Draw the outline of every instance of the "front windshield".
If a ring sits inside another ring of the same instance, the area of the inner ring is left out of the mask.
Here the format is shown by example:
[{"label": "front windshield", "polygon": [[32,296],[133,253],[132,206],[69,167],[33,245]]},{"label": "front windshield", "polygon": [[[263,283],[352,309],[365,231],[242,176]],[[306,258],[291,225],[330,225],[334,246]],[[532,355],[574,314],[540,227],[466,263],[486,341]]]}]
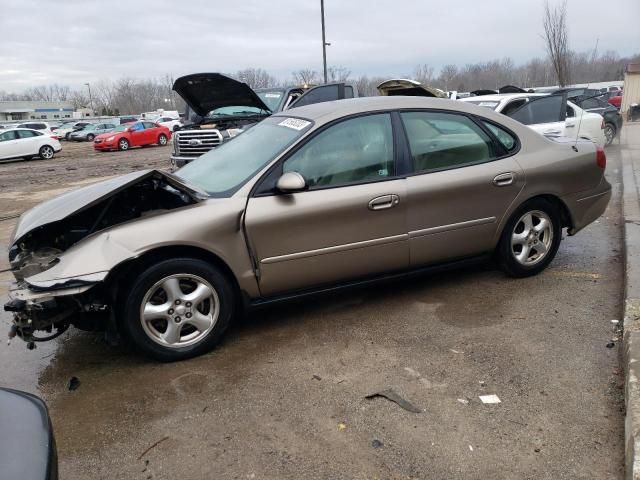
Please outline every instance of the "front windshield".
[{"label": "front windshield", "polygon": [[176,172],[177,176],[205,191],[213,197],[229,197],[273,159],[307,131],[313,123],[302,119],[279,117],[270,117],[250,128],[240,135],[205,154]]},{"label": "front windshield", "polygon": [[468,101],[468,103],[471,103],[482,107],[491,108],[489,109],[495,110],[498,106],[500,102],[498,101],[479,100],[476,100],[472,101]]},{"label": "front windshield", "polygon": [[259,98],[268,106],[270,110],[274,112],[278,111],[281,102],[285,91],[279,90],[268,91],[256,92]]},{"label": "front windshield", "polygon": [[258,114],[263,113],[267,113],[262,110],[258,108],[254,107],[246,106],[228,106],[226,107],[221,107],[211,111],[207,114],[207,118],[213,118],[223,116],[248,115]]}]

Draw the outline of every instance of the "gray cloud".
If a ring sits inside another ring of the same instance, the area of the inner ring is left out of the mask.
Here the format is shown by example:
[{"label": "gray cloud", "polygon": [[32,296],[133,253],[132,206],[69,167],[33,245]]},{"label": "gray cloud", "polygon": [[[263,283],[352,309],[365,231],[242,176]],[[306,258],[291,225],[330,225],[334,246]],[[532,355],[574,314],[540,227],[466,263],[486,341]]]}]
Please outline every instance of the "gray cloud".
[{"label": "gray cloud", "polygon": [[[56,82],[77,87],[86,82],[123,77],[159,77],[169,72],[175,76],[196,71],[233,71],[250,66],[261,67],[282,78],[289,78],[292,71],[301,68],[321,69],[319,0],[299,0],[223,2],[207,0],[173,1],[151,0],[66,0],[62,1],[22,0],[2,2],[0,13],[0,90],[18,91],[30,86]],[[447,2],[417,0],[384,4],[367,0],[325,0],[329,64],[346,66],[356,74],[407,75],[419,63],[427,63],[437,68],[448,63],[462,64],[512,56],[517,63],[545,53],[541,36],[542,0],[462,0]],[[636,0],[619,0],[613,9],[604,8],[601,0],[569,0],[570,39],[572,48],[579,51],[592,49],[599,38],[599,51],[613,49],[624,55],[640,52],[640,35],[637,22],[640,17],[640,2]]]}]

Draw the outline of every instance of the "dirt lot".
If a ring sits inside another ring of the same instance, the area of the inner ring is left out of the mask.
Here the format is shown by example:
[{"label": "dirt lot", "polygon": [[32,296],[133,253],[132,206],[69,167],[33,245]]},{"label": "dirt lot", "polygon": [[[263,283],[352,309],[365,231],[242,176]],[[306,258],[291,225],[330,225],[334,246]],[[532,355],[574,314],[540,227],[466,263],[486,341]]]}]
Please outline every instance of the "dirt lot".
[{"label": "dirt lot", "polygon": [[[0,163],[0,217],[20,213],[26,208],[42,200],[41,196],[33,195],[33,193],[87,183],[103,177],[126,173],[134,170],[151,168],[168,169],[171,146],[153,146],[132,149],[125,152],[96,152],[88,142],[62,142],[63,150],[50,160],[15,161]],[[15,193],[20,193],[20,197],[16,198]],[[34,197],[34,202],[30,202],[30,197]]]},{"label": "dirt lot", "polygon": [[[164,364],[151,363],[125,348],[107,346],[100,336],[74,331],[29,353],[22,343],[0,344],[0,383],[40,393],[49,403],[58,443],[62,479],[66,479],[366,479],[622,479],[623,454],[623,405],[617,348],[604,348],[613,335],[611,319],[619,319],[622,284],[619,167],[620,146],[609,149],[608,177],[614,186],[614,197],[605,215],[578,235],[564,240],[552,267],[535,278],[512,280],[489,266],[416,279],[256,311],[232,329],[226,341],[212,353],[187,362]],[[69,187],[134,169],[168,166],[169,148],[152,147],[123,153],[93,154],[86,144],[66,145],[63,154],[51,161],[34,161],[0,165],[1,215],[20,211]],[[422,411],[411,413],[382,398],[366,399],[367,395],[391,387]],[[15,220],[0,222],[0,255],[5,263],[8,237]],[[496,393],[502,403],[483,405],[478,396]],[[71,375],[81,379],[76,392],[65,388]],[[0,297],[4,296],[9,275],[0,273]],[[2,336],[9,327],[9,315],[0,313]]]}]

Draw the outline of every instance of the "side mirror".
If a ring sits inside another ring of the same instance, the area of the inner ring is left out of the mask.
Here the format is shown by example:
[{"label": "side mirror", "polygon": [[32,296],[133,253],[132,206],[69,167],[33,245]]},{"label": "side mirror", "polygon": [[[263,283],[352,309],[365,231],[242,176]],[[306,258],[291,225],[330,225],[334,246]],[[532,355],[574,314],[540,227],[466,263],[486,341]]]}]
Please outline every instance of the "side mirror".
[{"label": "side mirror", "polygon": [[276,188],[283,193],[291,193],[305,190],[307,186],[306,182],[303,176],[297,172],[293,171],[284,173],[278,180],[276,184]]},{"label": "side mirror", "polygon": [[134,130],[130,127],[128,127],[125,129],[125,131],[130,133]]}]

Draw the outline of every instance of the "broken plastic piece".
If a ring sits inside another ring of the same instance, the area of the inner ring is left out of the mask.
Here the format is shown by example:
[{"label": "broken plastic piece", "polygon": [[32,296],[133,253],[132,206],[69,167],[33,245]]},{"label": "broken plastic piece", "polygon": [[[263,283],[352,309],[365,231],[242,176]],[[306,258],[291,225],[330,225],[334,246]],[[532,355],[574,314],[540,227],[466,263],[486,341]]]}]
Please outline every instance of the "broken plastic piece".
[{"label": "broken plastic piece", "polygon": [[403,398],[397,393],[392,389],[388,389],[365,396],[366,399],[372,399],[376,397],[382,397],[387,399],[395,403],[405,410],[415,413],[420,413],[423,411]]},{"label": "broken plastic piece", "polygon": [[497,395],[493,394],[489,395],[487,395],[479,396],[480,400],[485,404],[494,404],[501,403],[501,401]]}]

